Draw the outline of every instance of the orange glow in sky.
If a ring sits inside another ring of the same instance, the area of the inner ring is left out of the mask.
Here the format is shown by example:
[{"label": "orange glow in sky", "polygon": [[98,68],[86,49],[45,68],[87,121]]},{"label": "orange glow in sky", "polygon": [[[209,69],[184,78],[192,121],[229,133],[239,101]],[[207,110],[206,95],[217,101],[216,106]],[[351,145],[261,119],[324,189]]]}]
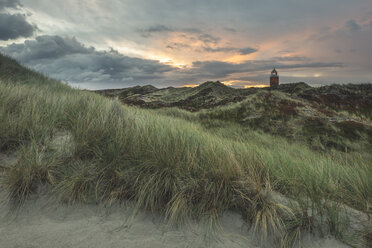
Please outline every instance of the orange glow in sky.
[{"label": "orange glow in sky", "polygon": [[262,88],[269,87],[269,85],[262,84],[259,84],[255,85],[245,85],[244,88],[254,88],[252,87],[257,88]]},{"label": "orange glow in sky", "polygon": [[187,84],[185,85],[180,86],[183,87],[191,87],[191,88],[199,86],[199,84]]},{"label": "orange glow in sky", "polygon": [[268,87],[268,85],[261,82],[248,81],[236,80],[230,80],[226,81],[223,81],[222,83],[228,86],[230,86],[238,88],[250,88],[255,87],[259,88]]},{"label": "orange glow in sky", "polygon": [[[241,88],[262,88],[269,87],[269,85],[265,84],[251,84],[247,85],[239,85],[236,87]],[[192,87],[197,87],[201,84],[188,84],[180,86],[183,87],[189,87],[194,88]],[[234,86],[233,81],[228,81],[224,82],[221,82],[227,86]]]}]

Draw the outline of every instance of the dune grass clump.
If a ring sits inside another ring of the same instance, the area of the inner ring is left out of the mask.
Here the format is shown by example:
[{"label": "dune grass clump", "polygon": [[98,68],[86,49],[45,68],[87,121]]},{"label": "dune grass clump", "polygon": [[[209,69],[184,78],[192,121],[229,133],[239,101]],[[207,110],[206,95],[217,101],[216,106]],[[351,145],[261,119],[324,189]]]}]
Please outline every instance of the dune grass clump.
[{"label": "dune grass clump", "polygon": [[47,183],[52,185],[54,182],[54,177],[52,171],[54,167],[59,165],[55,158],[49,154],[41,147],[33,142],[28,145],[26,146],[21,146],[18,150],[18,158],[17,162],[14,166],[8,167],[7,166],[4,172],[4,178],[3,183],[8,190],[9,198],[15,206],[19,206],[23,204],[26,199],[32,194],[36,192],[39,186]]},{"label": "dune grass clump", "polygon": [[71,204],[80,202],[83,203],[87,203],[94,199],[95,188],[97,177],[97,172],[95,167],[91,165],[85,165],[81,162],[76,162],[73,164],[67,165],[63,172],[59,175],[60,179],[58,181],[55,185],[54,189],[58,197],[58,201]]}]

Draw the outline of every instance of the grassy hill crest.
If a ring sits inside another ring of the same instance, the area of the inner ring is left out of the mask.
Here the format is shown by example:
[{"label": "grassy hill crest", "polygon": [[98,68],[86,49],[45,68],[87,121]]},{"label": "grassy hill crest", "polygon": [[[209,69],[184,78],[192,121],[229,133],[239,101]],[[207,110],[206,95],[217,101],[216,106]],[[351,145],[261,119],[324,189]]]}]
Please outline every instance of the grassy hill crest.
[{"label": "grassy hill crest", "polygon": [[138,86],[130,88],[113,90],[101,90],[96,92],[108,97],[116,97],[124,104],[153,109],[175,107],[197,113],[192,116],[202,122],[207,122],[211,119],[227,121],[275,135],[279,135],[289,139],[304,142],[318,150],[325,150],[331,148],[343,151],[363,149],[369,149],[372,145],[372,84],[348,85],[333,85],[314,88],[302,82],[289,84],[283,84],[273,89],[267,88],[260,88],[238,89],[229,87],[219,82],[207,82],[193,88],[170,88],[158,89],[152,86]]}]

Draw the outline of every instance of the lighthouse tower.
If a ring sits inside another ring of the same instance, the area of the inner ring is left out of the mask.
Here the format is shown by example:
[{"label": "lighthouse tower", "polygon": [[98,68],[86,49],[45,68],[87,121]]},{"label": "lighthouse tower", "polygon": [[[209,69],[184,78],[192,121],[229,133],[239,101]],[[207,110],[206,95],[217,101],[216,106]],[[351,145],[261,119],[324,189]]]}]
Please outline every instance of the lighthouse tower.
[{"label": "lighthouse tower", "polygon": [[271,71],[270,82],[270,87],[274,87],[279,85],[279,77],[277,72],[275,68],[274,68],[272,72]]}]

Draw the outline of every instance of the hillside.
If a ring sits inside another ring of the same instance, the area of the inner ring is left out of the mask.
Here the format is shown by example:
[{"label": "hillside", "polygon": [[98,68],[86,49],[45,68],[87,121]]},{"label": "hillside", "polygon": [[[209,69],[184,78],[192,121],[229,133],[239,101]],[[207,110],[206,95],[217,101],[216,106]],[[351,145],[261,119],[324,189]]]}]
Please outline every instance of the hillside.
[{"label": "hillside", "polygon": [[178,88],[171,87],[160,89],[150,85],[144,86],[138,86],[130,88],[107,90],[102,90],[94,91],[105,96],[112,97],[118,97],[121,102],[130,105],[135,105],[147,108],[178,107],[191,111],[196,111],[205,108],[210,108],[229,103],[242,101],[246,95],[253,93],[253,91],[234,89],[219,82],[207,82],[197,87],[193,88],[190,87]]},{"label": "hillside", "polygon": [[96,92],[108,97],[117,97],[122,103],[147,108],[154,108],[175,107],[198,113],[194,115],[201,122],[207,122],[212,119],[238,123],[244,127],[248,127],[275,135],[279,135],[291,140],[305,142],[312,148],[323,151],[330,148],[342,151],[358,150],[362,149],[369,150],[372,146],[372,84],[352,85],[333,85],[314,88],[304,83],[283,84],[274,89],[264,88],[235,89],[218,82],[207,82],[195,88],[172,88],[158,89],[152,86],[138,86],[131,88],[112,90],[101,90]]},{"label": "hillside", "polygon": [[[282,112],[287,116],[302,115],[300,107],[312,107],[311,103],[293,98],[289,93],[254,89],[250,90],[234,90],[218,83],[207,83],[195,89],[181,89],[171,88],[158,90],[151,86],[121,90],[124,95],[149,95],[153,97],[160,92],[169,92],[156,98],[168,103],[191,98],[219,105],[196,113],[175,108],[145,109],[125,105],[119,100],[100,96],[96,93],[74,89],[65,84],[24,68],[12,59],[0,55],[0,202],[5,202],[4,211],[20,211],[19,218],[34,214],[44,222],[21,220],[21,229],[0,219],[0,245],[11,242],[8,237],[16,230],[20,240],[28,245],[32,237],[26,235],[37,229],[46,235],[38,239],[53,246],[58,229],[73,236],[70,246],[84,239],[90,246],[97,246],[112,237],[124,247],[124,237],[134,238],[149,236],[147,246],[152,247],[154,239],[161,248],[162,235],[153,228],[146,234],[129,231],[131,225],[112,226],[103,219],[87,217],[86,212],[98,208],[107,208],[107,212],[113,207],[120,209],[130,205],[131,221],[145,212],[172,226],[184,227],[191,223],[199,223],[204,229],[195,233],[200,237],[221,237],[221,247],[234,243],[237,247],[299,247],[307,243],[307,247],[320,246],[314,239],[331,236],[353,247],[368,247],[371,243],[372,169],[370,149],[365,141],[356,140],[354,150],[346,152],[335,149],[325,149],[321,152],[315,151],[302,142],[258,130],[252,125],[245,125],[253,111],[267,115],[275,121],[279,121]],[[84,214],[77,214],[71,226],[58,217],[52,221],[37,210],[69,205],[75,212],[80,205]],[[247,236],[235,243],[233,239],[225,240],[222,226]],[[277,112],[277,105],[283,101],[284,106],[294,106],[296,113],[286,110]],[[349,116],[366,126],[370,120],[364,115]],[[184,247],[193,247],[180,232],[175,232]],[[333,109],[337,118],[350,115]],[[225,214],[238,221],[223,222]],[[287,124],[292,125],[297,119],[291,116]],[[94,238],[86,225],[94,228]],[[42,207],[34,203],[42,199]],[[314,106],[311,111],[322,112]],[[235,102],[234,97],[244,98]],[[31,223],[31,228],[23,228]]]},{"label": "hillside", "polygon": [[[189,87],[177,88],[171,87],[159,89],[151,85],[120,89],[100,90],[94,91],[100,94],[110,97],[117,97],[124,103],[130,105],[136,105],[147,108],[176,107],[191,111],[197,111],[231,103],[243,101],[249,95],[259,92],[265,92],[270,91],[270,88],[252,88],[242,89],[229,87],[217,81],[218,82],[207,82],[193,88]],[[280,92],[287,93],[292,98],[308,102],[320,109],[329,108],[333,109],[337,111],[344,110],[363,115],[372,118],[372,84],[361,84],[333,85],[314,88],[302,82],[300,83],[282,84],[271,91],[276,92]]]}]

